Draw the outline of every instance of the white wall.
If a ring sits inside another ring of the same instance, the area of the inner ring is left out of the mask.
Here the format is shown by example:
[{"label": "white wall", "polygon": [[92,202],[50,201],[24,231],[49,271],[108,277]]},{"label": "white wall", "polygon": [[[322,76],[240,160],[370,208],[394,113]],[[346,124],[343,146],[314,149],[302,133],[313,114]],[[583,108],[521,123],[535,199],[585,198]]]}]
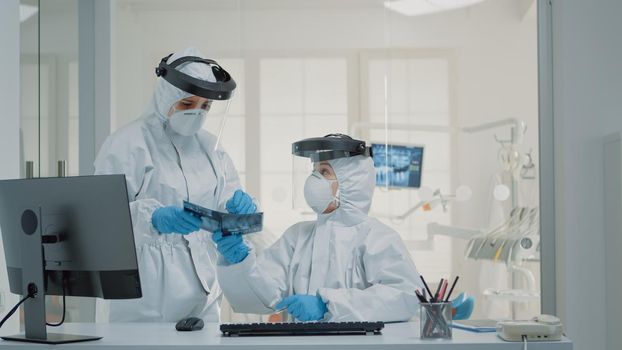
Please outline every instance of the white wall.
[{"label": "white wall", "polygon": [[[615,0],[584,1],[580,0],[553,1],[554,87],[556,174],[557,237],[558,309],[564,319],[568,333],[574,340],[576,349],[605,349],[605,314],[608,310],[604,295],[605,276],[603,208],[604,195],[603,180],[603,135],[622,130],[622,47],[620,39],[622,24],[619,17],[622,12],[622,2]],[[619,337],[619,332],[610,336]]]},{"label": "white wall", "polygon": [[[19,177],[19,103],[15,103],[19,100],[19,55],[20,51],[19,38],[20,29],[19,14],[19,0],[6,0],[0,2],[0,53],[0,65],[4,70],[3,77],[0,81],[0,105],[4,106],[0,118],[0,168],[0,179],[13,179]],[[0,313],[4,314],[17,300],[15,296],[10,295],[9,291],[3,247],[0,247],[0,295],[4,304],[0,308]],[[1,330],[2,334],[15,333],[19,326],[19,320],[16,314]]]}]

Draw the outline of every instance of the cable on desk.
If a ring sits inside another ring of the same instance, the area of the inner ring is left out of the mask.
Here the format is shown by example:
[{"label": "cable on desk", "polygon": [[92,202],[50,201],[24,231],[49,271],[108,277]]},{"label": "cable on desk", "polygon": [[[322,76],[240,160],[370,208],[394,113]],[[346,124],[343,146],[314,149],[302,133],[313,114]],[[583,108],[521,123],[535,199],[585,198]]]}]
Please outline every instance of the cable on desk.
[{"label": "cable on desk", "polygon": [[29,284],[28,287],[28,294],[15,305],[0,322],[0,329],[6,321],[17,311],[21,304],[23,304],[27,299],[31,298],[35,298],[36,295],[38,291],[35,285],[33,284]]},{"label": "cable on desk", "polygon": [[66,279],[63,272],[62,290],[63,294],[62,297],[63,307],[62,316],[61,320],[57,323],[47,323],[46,321],[46,325],[52,327],[56,327],[60,326],[64,323],[66,315]]}]

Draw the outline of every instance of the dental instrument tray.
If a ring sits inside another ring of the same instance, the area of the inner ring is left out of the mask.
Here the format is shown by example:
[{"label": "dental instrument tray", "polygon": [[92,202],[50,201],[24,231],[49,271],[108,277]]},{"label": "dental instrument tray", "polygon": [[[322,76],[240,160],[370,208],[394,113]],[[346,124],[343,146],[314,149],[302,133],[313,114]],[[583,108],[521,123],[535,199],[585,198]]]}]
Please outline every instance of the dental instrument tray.
[{"label": "dental instrument tray", "polygon": [[263,213],[245,214],[238,214],[226,213],[208,209],[199,205],[184,201],[184,210],[188,211],[201,218],[202,221],[201,228],[211,232],[221,231],[224,236],[235,234],[246,234],[261,231],[263,226]]},{"label": "dental instrument tray", "polygon": [[224,336],[277,336],[300,335],[379,335],[384,327],[384,322],[309,322],[307,323],[258,323],[236,324],[221,324],[220,329]]}]

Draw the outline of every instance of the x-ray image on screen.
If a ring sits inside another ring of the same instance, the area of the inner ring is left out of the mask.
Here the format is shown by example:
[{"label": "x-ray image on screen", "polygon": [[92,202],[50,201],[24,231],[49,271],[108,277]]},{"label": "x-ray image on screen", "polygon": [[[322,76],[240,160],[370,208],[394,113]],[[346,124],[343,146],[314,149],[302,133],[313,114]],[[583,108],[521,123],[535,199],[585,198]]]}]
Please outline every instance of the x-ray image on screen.
[{"label": "x-ray image on screen", "polygon": [[389,144],[388,145],[382,144],[372,143],[373,159],[376,172],[376,185],[386,187],[419,188],[421,185],[421,181],[423,154],[424,149],[423,146],[413,146]]}]

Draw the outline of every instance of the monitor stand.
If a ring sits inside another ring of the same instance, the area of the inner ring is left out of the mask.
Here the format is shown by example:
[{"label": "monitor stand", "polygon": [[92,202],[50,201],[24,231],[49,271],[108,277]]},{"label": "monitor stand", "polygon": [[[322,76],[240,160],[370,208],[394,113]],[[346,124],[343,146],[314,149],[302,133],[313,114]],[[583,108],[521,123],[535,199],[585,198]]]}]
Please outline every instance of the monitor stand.
[{"label": "monitor stand", "polygon": [[17,341],[50,344],[58,344],[97,340],[103,337],[54,333],[47,333],[45,309],[44,258],[42,238],[43,234],[42,211],[40,207],[35,209],[24,209],[21,219],[22,229],[21,249],[22,257],[22,285],[24,297],[35,291],[36,297],[30,298],[24,302],[24,319],[25,333],[11,336],[3,336],[2,339]]}]

